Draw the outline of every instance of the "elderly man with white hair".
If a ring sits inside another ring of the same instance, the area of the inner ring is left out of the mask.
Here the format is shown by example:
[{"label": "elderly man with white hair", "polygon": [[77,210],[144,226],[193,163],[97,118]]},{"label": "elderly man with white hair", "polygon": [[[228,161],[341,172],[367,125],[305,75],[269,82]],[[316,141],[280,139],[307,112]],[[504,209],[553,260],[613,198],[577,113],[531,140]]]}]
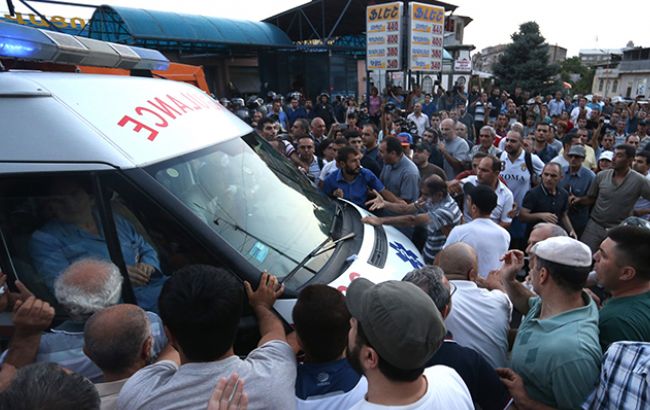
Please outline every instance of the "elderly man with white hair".
[{"label": "elderly man with white hair", "polygon": [[[94,382],[100,381],[102,377],[102,371],[83,353],[84,339],[84,324],[95,313],[107,307],[118,304],[120,300],[123,279],[117,267],[112,263],[101,260],[86,258],[74,262],[57,278],[54,286],[56,299],[70,318],[42,336],[36,359],[37,362],[53,362],[82,375]],[[151,327],[151,331],[154,341],[154,354],[158,354],[166,342],[161,320],[155,313],[147,312]]]}]

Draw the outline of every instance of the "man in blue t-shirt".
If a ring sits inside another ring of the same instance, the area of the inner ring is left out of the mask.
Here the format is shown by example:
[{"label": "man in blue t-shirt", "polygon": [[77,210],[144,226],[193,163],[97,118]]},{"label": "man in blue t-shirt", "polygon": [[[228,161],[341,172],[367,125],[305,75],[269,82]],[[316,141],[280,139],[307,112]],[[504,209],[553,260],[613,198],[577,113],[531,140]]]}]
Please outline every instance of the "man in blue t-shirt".
[{"label": "man in blue t-shirt", "polygon": [[354,404],[362,400],[367,391],[367,380],[355,371],[346,358],[345,351],[350,324],[350,314],[346,306],[343,294],[338,290],[323,284],[316,284],[304,288],[299,295],[292,313],[295,327],[295,338],[288,336],[293,348],[300,353],[298,363],[295,390],[297,410],[335,408],[348,409]]},{"label": "man in blue t-shirt", "polygon": [[368,199],[368,191],[374,190],[380,193],[390,201],[400,201],[393,193],[386,190],[382,182],[370,171],[361,167],[361,155],[356,149],[350,146],[346,146],[339,150],[336,158],[338,170],[332,173],[325,179],[322,187],[322,191],[329,196],[346,199],[365,209],[365,204]]}]

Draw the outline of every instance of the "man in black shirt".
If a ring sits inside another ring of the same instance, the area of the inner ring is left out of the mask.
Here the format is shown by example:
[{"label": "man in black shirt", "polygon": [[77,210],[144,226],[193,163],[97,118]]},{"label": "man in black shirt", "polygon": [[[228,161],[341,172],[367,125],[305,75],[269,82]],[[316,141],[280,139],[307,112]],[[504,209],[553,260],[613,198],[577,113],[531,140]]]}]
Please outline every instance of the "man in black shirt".
[{"label": "man in black shirt", "polygon": [[569,196],[567,191],[558,186],[563,174],[561,166],[557,163],[551,162],[545,165],[542,174],[542,183],[525,194],[520,213],[520,219],[528,224],[527,226],[526,239],[530,234],[535,223],[544,222],[562,225],[567,231],[571,237],[576,238],[576,234],[572,226],[568,216],[568,200]]}]

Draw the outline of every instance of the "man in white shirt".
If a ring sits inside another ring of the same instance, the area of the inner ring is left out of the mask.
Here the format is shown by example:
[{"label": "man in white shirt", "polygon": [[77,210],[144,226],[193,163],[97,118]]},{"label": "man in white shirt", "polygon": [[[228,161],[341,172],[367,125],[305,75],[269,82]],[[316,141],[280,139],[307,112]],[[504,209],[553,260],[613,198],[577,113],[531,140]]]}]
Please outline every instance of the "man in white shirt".
[{"label": "man in white shirt", "polygon": [[478,279],[477,270],[478,259],[476,253],[472,247],[465,243],[460,242],[449,246],[441,251],[436,259],[436,265],[442,269],[455,290],[452,290],[452,309],[445,321],[446,327],[452,334],[455,341],[461,345],[477,350],[494,368],[507,366],[508,338],[512,309],[512,305],[505,293],[499,290],[490,290],[479,288],[476,283]]},{"label": "man in white shirt", "polygon": [[396,408],[413,410],[438,408],[450,410],[474,408],[469,391],[460,376],[452,368],[437,365],[425,369],[426,364],[442,343],[446,330],[440,313],[433,302],[422,289],[412,283],[397,281],[382,282],[376,285],[364,278],[353,280],[348,288],[346,296],[346,303],[352,316],[347,349],[348,359],[355,369],[366,376],[368,383],[368,391],[365,398],[351,408],[355,410]]},{"label": "man in white shirt", "polygon": [[414,122],[417,128],[418,135],[422,136],[424,132],[429,126],[429,117],[422,112],[422,103],[416,103],[413,108],[413,112],[407,116],[407,120],[410,120]]},{"label": "man in white shirt", "polygon": [[465,242],[474,248],[478,256],[478,273],[480,277],[485,278],[489,272],[500,268],[501,264],[500,258],[507,252],[510,244],[510,235],[505,229],[494,222],[490,216],[497,203],[497,195],[491,188],[485,185],[479,185],[465,184],[464,189],[467,199],[466,206],[472,218],[471,222],[454,227],[448,236],[444,246],[445,247],[458,242]]},{"label": "man in white shirt", "polygon": [[578,102],[578,106],[573,109],[570,114],[572,123],[577,124],[578,119],[581,115],[588,119],[590,118],[592,109],[586,106],[587,101],[585,97],[580,97]]},{"label": "man in white shirt", "polygon": [[[497,194],[497,203],[491,214],[491,219],[496,223],[506,229],[510,227],[512,220],[510,214],[513,209],[514,199],[513,195],[509,188],[499,179],[499,174],[503,163],[496,157],[490,155],[481,159],[477,168],[477,174],[462,179],[459,184],[461,188],[468,184],[475,186],[482,184],[491,188]],[[470,207],[466,204],[464,208],[464,222],[467,223],[473,219],[469,211]],[[451,186],[455,185],[453,181],[450,184],[450,191],[453,191]]]},{"label": "man in white shirt", "polygon": [[[533,175],[537,178],[541,175],[544,165],[537,155],[533,154],[527,154],[523,147],[523,140],[520,132],[516,131],[509,131],[505,139],[504,151],[501,155],[500,160],[505,163],[500,175],[505,181],[508,187],[512,192],[517,209],[521,208],[525,194],[531,189],[531,179]],[[522,249],[524,245],[524,239],[526,225],[519,220],[519,218],[514,218],[509,230],[511,234],[511,240],[515,248]],[[527,155],[530,155],[530,160],[528,165],[526,159]]]}]

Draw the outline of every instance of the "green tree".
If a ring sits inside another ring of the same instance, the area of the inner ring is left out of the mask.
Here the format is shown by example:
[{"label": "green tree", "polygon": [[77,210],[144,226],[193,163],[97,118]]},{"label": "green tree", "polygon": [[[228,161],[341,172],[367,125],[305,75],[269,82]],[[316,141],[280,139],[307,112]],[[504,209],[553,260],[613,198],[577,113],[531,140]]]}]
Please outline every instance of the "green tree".
[{"label": "green tree", "polygon": [[[560,66],[560,76],[563,81],[572,84],[572,93],[589,94],[591,91],[595,70],[586,66],[580,61],[579,57],[571,57],[562,62]],[[576,75],[580,77],[576,79]]]},{"label": "green tree", "polygon": [[511,35],[512,41],[507,47],[495,65],[493,70],[502,88],[512,91],[516,86],[528,91],[534,95],[538,93],[546,94],[551,93],[558,88],[557,75],[559,71],[559,66],[548,63],[548,45],[542,35],[536,22],[527,22],[520,25],[519,31]]}]

